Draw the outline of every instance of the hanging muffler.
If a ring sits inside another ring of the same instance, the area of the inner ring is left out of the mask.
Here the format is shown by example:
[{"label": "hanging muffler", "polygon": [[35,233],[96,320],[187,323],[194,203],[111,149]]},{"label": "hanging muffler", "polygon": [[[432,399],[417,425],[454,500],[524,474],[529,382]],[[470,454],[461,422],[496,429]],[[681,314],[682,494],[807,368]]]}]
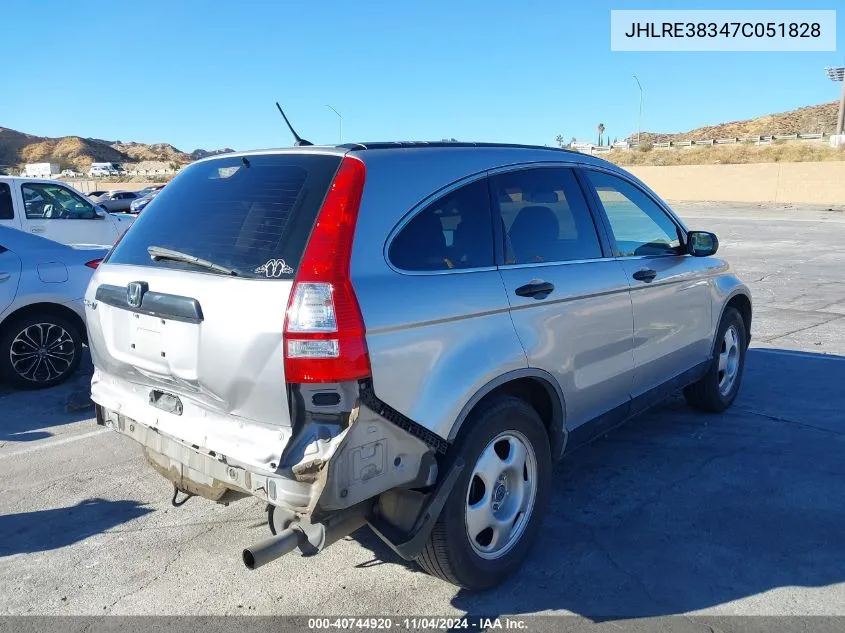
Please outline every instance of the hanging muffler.
[{"label": "hanging muffler", "polygon": [[303,556],[310,556],[318,553],[338,540],[354,532],[366,523],[366,517],[372,506],[372,501],[351,507],[345,510],[332,513],[321,522],[313,522],[281,508],[271,506],[268,515],[268,521],[275,535],[242,551],[242,560],[247,568],[255,569],[280,557],[298,548]]}]

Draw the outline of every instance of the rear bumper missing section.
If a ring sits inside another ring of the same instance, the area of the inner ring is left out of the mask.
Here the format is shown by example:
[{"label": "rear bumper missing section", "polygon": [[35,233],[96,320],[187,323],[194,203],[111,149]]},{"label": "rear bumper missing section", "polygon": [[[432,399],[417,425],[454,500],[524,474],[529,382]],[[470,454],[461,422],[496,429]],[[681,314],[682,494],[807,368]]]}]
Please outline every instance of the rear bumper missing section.
[{"label": "rear bumper missing section", "polygon": [[255,496],[270,504],[293,510],[296,514],[322,516],[367,502],[390,490],[431,486],[437,481],[437,464],[433,449],[424,442],[362,405],[358,407],[350,425],[328,443],[327,451],[308,456],[297,453],[273,474],[228,459],[223,455],[187,443],[117,412],[97,404],[97,422],[140,443],[150,465],[180,490],[223,503],[247,496]]},{"label": "rear bumper missing section", "polygon": [[219,502],[224,502],[246,496],[254,496],[275,505],[283,505],[302,512],[316,501],[314,485],[281,476],[266,474],[228,463],[216,455],[204,452],[136,421],[97,405],[97,423],[129,437],[143,446],[145,456],[152,467],[181,490]]}]

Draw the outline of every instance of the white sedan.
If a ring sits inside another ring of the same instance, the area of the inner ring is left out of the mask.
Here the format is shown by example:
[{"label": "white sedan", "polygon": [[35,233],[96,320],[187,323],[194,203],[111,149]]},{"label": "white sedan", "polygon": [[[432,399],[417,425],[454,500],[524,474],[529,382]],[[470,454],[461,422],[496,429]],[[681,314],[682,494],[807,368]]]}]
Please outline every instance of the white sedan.
[{"label": "white sedan", "polygon": [[69,246],[17,230],[0,226],[0,379],[5,379],[22,388],[42,388],[58,384],[70,376],[79,365],[87,335],[85,328],[83,298],[88,283],[96,267],[108,252],[108,248],[91,246]]}]

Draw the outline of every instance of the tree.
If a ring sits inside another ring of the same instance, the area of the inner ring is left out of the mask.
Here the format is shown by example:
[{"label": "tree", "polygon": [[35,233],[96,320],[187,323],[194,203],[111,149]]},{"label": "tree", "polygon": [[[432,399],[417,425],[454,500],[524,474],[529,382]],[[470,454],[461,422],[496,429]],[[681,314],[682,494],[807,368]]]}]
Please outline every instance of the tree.
[{"label": "tree", "polygon": [[603,123],[599,123],[597,127],[598,133],[599,134],[598,139],[598,145],[602,147],[602,141],[604,130],[605,132],[605,127]]},{"label": "tree", "polygon": [[570,147],[575,145],[575,144],[577,141],[576,137],[573,136],[570,141]]},{"label": "tree", "polygon": [[564,148],[566,144],[564,138],[561,134],[558,134],[555,139],[556,142],[559,148]]}]

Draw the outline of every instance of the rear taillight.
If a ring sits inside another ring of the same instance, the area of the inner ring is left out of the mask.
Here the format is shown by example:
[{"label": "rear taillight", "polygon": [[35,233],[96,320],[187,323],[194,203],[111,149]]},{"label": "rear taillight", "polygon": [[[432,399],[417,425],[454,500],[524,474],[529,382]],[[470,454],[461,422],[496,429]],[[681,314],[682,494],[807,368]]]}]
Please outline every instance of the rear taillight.
[{"label": "rear taillight", "polygon": [[86,266],[93,269],[97,269],[97,268],[102,261],[102,259],[97,259],[86,262],[85,265]]},{"label": "rear taillight", "polygon": [[359,379],[372,375],[365,339],[365,326],[349,275],[352,245],[365,178],[365,166],[360,160],[346,157],[342,161],[319,213],[292,288],[285,320],[284,342],[285,380],[290,383],[340,382]]}]

